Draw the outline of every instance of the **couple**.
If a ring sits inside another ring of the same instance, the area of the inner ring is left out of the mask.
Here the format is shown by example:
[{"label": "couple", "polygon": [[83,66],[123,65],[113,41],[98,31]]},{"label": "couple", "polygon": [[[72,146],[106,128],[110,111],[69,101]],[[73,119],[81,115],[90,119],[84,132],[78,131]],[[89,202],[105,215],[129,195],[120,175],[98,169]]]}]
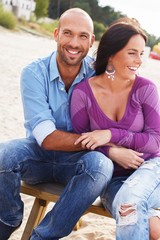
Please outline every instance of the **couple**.
[{"label": "couple", "polygon": [[[140,28],[132,24],[120,23],[111,26],[103,36],[100,42],[95,63],[95,72],[92,67],[94,62],[87,54],[94,41],[93,23],[89,15],[82,10],[77,8],[68,10],[60,17],[58,28],[54,32],[54,37],[57,43],[57,50],[48,57],[36,61],[24,68],[21,77],[21,89],[25,120],[25,126],[27,134],[27,138],[14,140],[0,144],[0,180],[1,184],[0,193],[1,198],[0,211],[0,240],[6,240],[20,226],[23,216],[23,204],[19,195],[21,179],[28,183],[33,184],[44,182],[59,182],[66,186],[64,191],[52,210],[45,216],[40,225],[35,228],[30,238],[32,240],[59,239],[69,234],[81,216],[99,195],[104,205],[112,214],[116,221],[116,239],[154,240],[160,238],[160,220],[154,208],[160,206],[159,189],[160,180],[158,174],[160,167],[159,161],[160,125],[159,100],[155,85],[146,79],[137,76],[136,71],[141,64],[141,56],[145,48],[146,37]],[[70,116],[70,110],[74,131],[73,131]],[[71,109],[69,105],[71,99]]]}]

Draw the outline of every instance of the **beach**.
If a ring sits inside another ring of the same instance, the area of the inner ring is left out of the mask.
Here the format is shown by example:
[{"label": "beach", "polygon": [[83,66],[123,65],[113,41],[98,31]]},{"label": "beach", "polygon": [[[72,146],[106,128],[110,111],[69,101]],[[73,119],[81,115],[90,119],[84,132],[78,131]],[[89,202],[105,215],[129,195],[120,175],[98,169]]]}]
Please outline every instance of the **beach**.
[{"label": "beach", "polygon": [[[9,31],[1,27],[0,28],[0,98],[0,143],[12,139],[25,137],[25,132],[23,124],[23,112],[20,93],[20,75],[23,68],[25,66],[37,58],[49,55],[56,47],[56,42],[51,38],[43,37],[35,35],[22,31]],[[65,240],[115,240],[115,223],[114,219],[104,217],[89,213],[82,217],[82,227],[77,231],[73,231],[68,237],[62,238]],[[139,72],[139,74],[148,78],[152,79],[157,86],[160,93],[160,61],[146,58]],[[22,198],[24,202],[24,219],[21,227],[9,238],[12,240],[20,240],[24,227],[34,199],[33,198],[22,194]],[[50,204],[48,210],[54,205]],[[92,48],[90,54],[93,50]]]}]

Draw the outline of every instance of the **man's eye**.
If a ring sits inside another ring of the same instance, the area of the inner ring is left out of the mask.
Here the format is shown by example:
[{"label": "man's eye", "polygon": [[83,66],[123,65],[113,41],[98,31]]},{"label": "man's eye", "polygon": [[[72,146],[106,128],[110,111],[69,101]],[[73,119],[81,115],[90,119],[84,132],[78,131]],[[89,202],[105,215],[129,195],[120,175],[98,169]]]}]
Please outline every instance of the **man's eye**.
[{"label": "man's eye", "polygon": [[70,32],[69,33],[68,31],[63,33],[67,36],[71,35],[70,34]]},{"label": "man's eye", "polygon": [[87,39],[88,37],[85,35],[81,35],[82,40],[83,39]]}]

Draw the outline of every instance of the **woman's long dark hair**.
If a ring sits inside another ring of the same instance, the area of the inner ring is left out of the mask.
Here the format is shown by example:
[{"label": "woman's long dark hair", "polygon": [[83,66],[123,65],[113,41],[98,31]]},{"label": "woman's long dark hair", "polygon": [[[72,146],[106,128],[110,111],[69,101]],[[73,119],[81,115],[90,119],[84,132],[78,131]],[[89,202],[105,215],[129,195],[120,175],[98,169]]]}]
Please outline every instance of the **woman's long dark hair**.
[{"label": "woman's long dark hair", "polygon": [[144,39],[146,43],[147,39],[147,38],[144,32],[138,25],[139,24],[134,24],[126,22],[118,22],[116,23],[111,25],[106,31],[103,35],[101,39],[97,50],[97,54],[95,64],[95,69],[96,75],[99,75],[105,72],[108,61],[111,56],[115,54],[122,49],[123,49],[133,35],[141,35]]}]

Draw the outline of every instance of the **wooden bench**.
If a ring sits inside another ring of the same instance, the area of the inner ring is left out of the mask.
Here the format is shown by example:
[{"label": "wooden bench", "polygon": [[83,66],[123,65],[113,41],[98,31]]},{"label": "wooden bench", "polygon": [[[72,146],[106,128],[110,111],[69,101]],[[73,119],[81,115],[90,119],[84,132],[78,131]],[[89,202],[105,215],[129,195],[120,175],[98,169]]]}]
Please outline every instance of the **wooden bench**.
[{"label": "wooden bench", "polygon": [[[34,186],[27,184],[22,181],[21,186],[21,193],[29,195],[35,197],[35,199],[26,224],[21,240],[28,240],[34,227],[38,225],[40,223],[44,216],[47,206],[50,202],[56,202],[61,194],[64,188],[62,185],[54,183],[50,183],[34,185]],[[103,206],[99,198],[87,209],[86,213],[90,212],[93,213],[108,217],[112,217],[109,212],[106,211]],[[80,221],[76,224],[76,229],[80,228],[79,227]]]}]

